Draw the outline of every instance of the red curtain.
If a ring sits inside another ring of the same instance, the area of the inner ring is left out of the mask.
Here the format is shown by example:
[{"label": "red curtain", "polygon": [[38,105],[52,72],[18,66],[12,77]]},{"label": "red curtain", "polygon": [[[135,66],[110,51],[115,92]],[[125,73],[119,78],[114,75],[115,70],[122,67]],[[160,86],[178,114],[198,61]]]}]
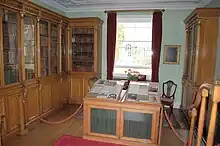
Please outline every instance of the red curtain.
[{"label": "red curtain", "polygon": [[113,73],[115,57],[115,53],[116,39],[117,20],[117,15],[115,14],[117,13],[111,12],[108,13],[107,24],[107,79],[111,80],[112,78],[113,80]]},{"label": "red curtain", "polygon": [[153,15],[152,38],[152,53],[153,51],[152,60],[152,74],[151,81],[154,82],[158,82],[159,80],[159,73],[160,57],[161,48],[162,34],[162,12],[154,12]]}]

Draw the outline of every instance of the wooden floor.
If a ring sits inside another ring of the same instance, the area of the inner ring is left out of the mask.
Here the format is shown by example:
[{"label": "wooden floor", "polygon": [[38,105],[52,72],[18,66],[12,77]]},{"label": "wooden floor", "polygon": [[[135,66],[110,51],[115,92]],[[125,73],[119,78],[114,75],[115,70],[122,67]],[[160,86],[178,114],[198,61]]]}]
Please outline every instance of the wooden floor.
[{"label": "wooden floor", "polygon": [[[50,125],[43,123],[39,122],[35,122],[28,126],[28,130],[29,130],[28,134],[24,136],[13,135],[4,139],[3,144],[3,146],[53,146],[54,143],[63,135],[71,135],[79,137],[83,136],[82,135],[82,120],[80,120],[72,119],[62,124]],[[163,128],[162,138],[161,142],[161,146],[183,146],[183,145],[169,128]],[[60,120],[69,115],[76,109],[76,105],[75,107],[65,108],[63,109],[54,113],[47,117],[47,120],[54,121]],[[183,134],[184,134],[184,130],[177,130]]]}]

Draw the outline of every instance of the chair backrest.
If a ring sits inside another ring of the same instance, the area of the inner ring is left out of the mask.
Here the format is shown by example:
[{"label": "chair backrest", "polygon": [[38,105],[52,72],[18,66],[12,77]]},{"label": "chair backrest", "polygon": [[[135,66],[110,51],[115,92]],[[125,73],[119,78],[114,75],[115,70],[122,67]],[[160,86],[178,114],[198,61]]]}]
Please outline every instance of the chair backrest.
[{"label": "chair backrest", "polygon": [[[163,83],[163,95],[161,95],[167,98],[174,98],[175,93],[177,88],[177,84],[176,84],[171,80],[169,80]],[[166,90],[165,88],[166,86]]]}]

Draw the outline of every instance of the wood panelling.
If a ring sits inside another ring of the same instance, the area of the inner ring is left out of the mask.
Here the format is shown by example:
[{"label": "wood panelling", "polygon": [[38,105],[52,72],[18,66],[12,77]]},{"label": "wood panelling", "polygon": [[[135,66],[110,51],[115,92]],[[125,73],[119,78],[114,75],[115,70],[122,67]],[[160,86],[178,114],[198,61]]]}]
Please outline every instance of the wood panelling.
[{"label": "wood panelling", "polygon": [[43,112],[46,112],[50,110],[51,108],[51,85],[49,84],[45,85],[47,84],[43,85],[42,84],[41,94],[42,104],[42,108]]},{"label": "wood panelling", "polygon": [[[40,115],[40,111],[39,104],[40,106],[39,99],[39,95],[38,84],[33,84],[35,85],[31,85],[30,87],[27,87],[26,99],[25,110],[26,116],[25,114],[26,121],[30,121],[34,119],[38,116]],[[24,95],[25,97],[25,94]]]},{"label": "wood panelling", "polygon": [[20,112],[19,114],[20,108],[19,110],[20,97],[22,96],[21,93],[17,93],[19,94],[14,94],[7,96],[6,100],[7,108],[8,106],[7,111],[8,126],[8,130],[11,131],[16,130],[14,129],[18,128],[18,127],[20,123],[19,118]]}]

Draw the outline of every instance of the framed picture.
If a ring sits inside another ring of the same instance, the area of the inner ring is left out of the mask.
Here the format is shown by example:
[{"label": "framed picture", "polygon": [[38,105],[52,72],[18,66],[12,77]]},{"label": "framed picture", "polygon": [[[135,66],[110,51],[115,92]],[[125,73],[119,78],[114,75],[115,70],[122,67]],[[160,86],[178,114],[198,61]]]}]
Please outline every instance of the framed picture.
[{"label": "framed picture", "polygon": [[166,64],[179,64],[180,60],[180,50],[181,46],[179,45],[165,45],[164,48],[164,58],[163,63]]}]

